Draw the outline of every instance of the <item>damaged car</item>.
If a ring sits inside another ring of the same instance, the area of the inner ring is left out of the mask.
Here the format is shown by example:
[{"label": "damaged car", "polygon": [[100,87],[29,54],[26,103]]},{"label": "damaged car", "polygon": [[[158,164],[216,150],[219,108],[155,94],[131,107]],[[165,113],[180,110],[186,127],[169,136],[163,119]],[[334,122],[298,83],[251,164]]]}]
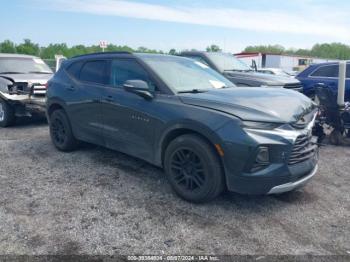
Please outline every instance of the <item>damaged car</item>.
[{"label": "damaged car", "polygon": [[83,141],[99,145],[131,155],[163,168],[174,191],[183,199],[194,202],[205,202],[213,199],[226,189],[230,191],[246,194],[276,194],[293,190],[306,184],[316,173],[318,160],[318,148],[312,135],[317,109],[315,104],[301,93],[281,88],[251,88],[237,87],[219,73],[188,58],[174,56],[124,53],[103,53],[80,56],[65,61],[53,78],[49,81],[47,95],[47,115],[49,122],[51,139],[56,148],[62,151],[72,151]]},{"label": "damaged car", "polygon": [[45,113],[46,84],[53,74],[52,70],[47,66],[43,60],[35,56],[12,54],[0,54],[0,127],[7,127],[12,125],[15,123],[16,117],[29,116],[38,113]]}]

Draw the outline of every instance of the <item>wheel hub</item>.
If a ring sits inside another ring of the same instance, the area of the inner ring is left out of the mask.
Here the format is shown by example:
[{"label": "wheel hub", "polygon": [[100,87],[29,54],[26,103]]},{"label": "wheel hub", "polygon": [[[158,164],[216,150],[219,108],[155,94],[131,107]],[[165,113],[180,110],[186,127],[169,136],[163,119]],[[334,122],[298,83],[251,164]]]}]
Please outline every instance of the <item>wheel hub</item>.
[{"label": "wheel hub", "polygon": [[193,151],[185,149],[179,149],[173,156],[171,166],[172,175],[174,178],[176,184],[180,187],[188,191],[193,191],[199,189],[203,187],[205,183],[205,178],[204,167],[200,158]]},{"label": "wheel hub", "polygon": [[60,144],[63,144],[65,140],[65,136],[66,136],[65,130],[63,125],[62,122],[57,119],[53,122],[52,127],[53,136],[56,142]]}]

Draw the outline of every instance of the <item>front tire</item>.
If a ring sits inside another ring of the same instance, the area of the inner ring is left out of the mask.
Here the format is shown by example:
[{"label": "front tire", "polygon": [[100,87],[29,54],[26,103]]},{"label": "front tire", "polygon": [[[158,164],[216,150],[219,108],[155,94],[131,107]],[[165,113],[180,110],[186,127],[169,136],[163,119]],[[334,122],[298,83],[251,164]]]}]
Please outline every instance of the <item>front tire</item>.
[{"label": "front tire", "polygon": [[210,144],[200,137],[195,135],[183,135],[172,141],[166,149],[164,161],[164,167],[169,181],[174,191],[182,198],[188,201],[198,203],[207,202],[217,197],[224,190],[224,177],[218,156]]},{"label": "front tire", "polygon": [[61,110],[56,110],[51,114],[49,123],[50,127],[50,133],[51,139],[54,145],[58,150],[66,152],[72,151],[77,148],[78,144],[78,142],[74,136],[71,127],[69,120],[66,114],[63,110],[59,109]]},{"label": "front tire", "polygon": [[13,125],[15,122],[15,115],[13,107],[10,105],[5,101],[1,99],[0,100],[0,127],[7,127]]}]

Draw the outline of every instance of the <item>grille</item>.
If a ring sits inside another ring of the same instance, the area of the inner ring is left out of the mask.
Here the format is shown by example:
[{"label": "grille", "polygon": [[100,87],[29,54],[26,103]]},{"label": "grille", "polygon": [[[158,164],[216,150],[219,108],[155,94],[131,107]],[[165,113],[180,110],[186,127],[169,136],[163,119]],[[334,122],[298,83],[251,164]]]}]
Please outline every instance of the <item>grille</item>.
[{"label": "grille", "polygon": [[33,95],[45,95],[46,93],[46,86],[44,85],[34,85],[33,88]]},{"label": "grille", "polygon": [[299,91],[300,90],[302,90],[302,84],[300,83],[288,83],[290,84],[286,84],[285,83],[284,88],[289,89],[295,89]]},{"label": "grille", "polygon": [[289,158],[289,165],[293,165],[307,160],[313,157],[315,154],[317,150],[317,145],[311,143],[311,136],[304,135],[300,135],[296,140]]}]

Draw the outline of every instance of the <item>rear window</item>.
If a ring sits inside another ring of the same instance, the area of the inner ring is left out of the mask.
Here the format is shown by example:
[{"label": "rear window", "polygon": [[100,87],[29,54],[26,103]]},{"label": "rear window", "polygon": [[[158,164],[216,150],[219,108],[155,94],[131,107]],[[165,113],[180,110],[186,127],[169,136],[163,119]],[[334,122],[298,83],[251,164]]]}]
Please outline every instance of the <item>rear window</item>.
[{"label": "rear window", "polygon": [[83,81],[91,83],[102,84],[106,84],[108,83],[108,79],[106,70],[107,62],[103,60],[99,60],[97,61],[90,61],[85,63],[82,68],[80,74],[80,80]]},{"label": "rear window", "polygon": [[311,74],[311,76],[318,77],[338,77],[339,75],[339,66],[337,65],[330,65],[328,66],[323,66],[319,67],[316,71]]},{"label": "rear window", "polygon": [[79,79],[80,73],[83,63],[83,62],[79,61],[81,62],[76,62],[72,64],[67,68],[67,72],[73,77],[77,79]]}]

